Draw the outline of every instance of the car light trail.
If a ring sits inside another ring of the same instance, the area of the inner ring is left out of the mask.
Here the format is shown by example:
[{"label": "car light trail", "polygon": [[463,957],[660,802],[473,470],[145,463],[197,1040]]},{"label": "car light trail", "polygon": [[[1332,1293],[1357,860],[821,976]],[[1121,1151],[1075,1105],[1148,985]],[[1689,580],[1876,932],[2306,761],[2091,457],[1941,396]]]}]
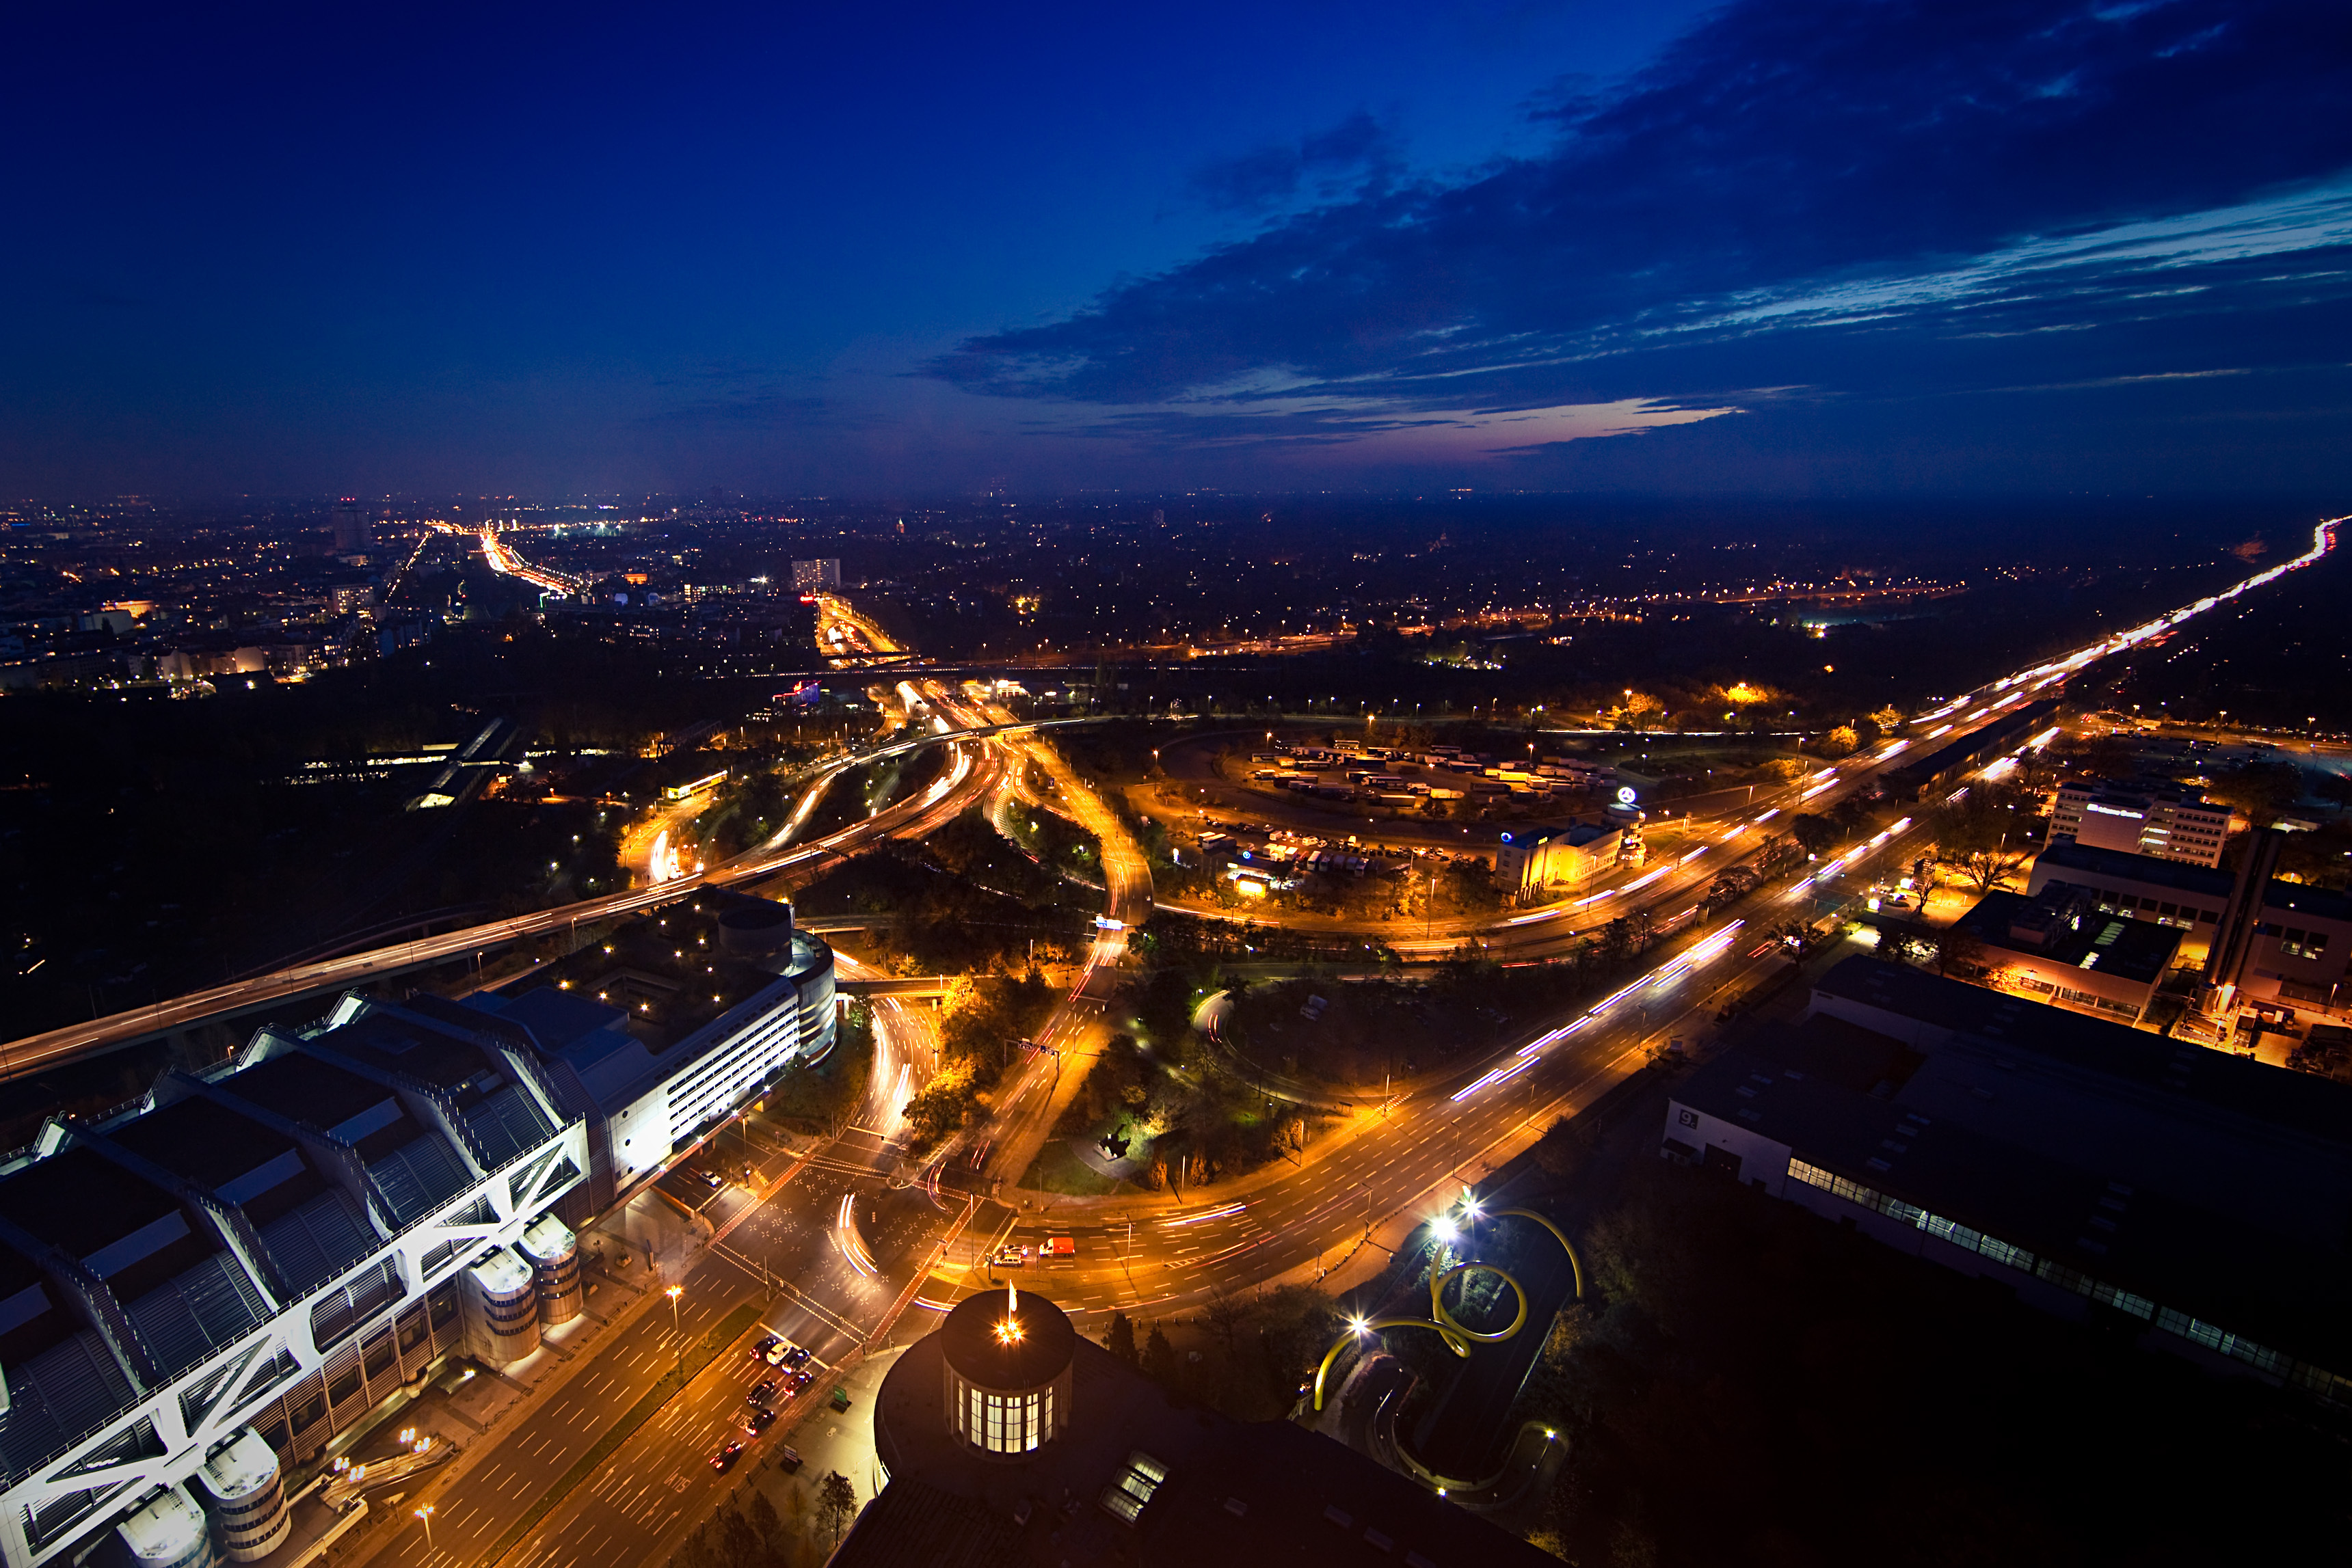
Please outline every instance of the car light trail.
[{"label": "car light trail", "polygon": [[1169,1218],[1159,1222],[1168,1228],[1182,1228],[1236,1215],[1244,1211],[1247,1207],[1246,1201],[1237,1201],[1222,1207],[1190,1215]]},{"label": "car light trail", "polygon": [[844,1194],[837,1211],[835,1228],[835,1244],[855,1271],[866,1278],[878,1278],[880,1271],[858,1233],[854,1216],[856,1194]]},{"label": "car light trail", "polygon": [[1599,1020],[1607,1009],[1634,992],[1675,979],[1722,954],[1730,946],[1744,922],[1734,921],[1661,968],[1627,984],[1568,1024],[1539,1037],[1516,1052],[1517,1061],[1494,1069],[1450,1096],[1451,1103],[1459,1103],[1485,1089],[1504,1082],[1533,1064],[1546,1050]]}]

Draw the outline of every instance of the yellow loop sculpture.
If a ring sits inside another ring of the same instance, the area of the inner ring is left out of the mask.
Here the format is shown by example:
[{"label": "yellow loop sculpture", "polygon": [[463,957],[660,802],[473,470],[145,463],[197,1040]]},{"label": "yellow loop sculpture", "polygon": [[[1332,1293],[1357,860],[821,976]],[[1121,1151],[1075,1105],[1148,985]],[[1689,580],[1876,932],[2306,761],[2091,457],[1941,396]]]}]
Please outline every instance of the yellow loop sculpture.
[{"label": "yellow loop sculpture", "polygon": [[[1427,1320],[1405,1317],[1385,1318],[1351,1325],[1334,1340],[1318,1364],[1313,1386],[1313,1408],[1319,1413],[1324,1407],[1327,1375],[1340,1351],[1357,1337],[1392,1328],[1423,1328],[1436,1332],[1453,1353],[1467,1359],[1474,1343],[1501,1343],[1515,1337],[1526,1325],[1529,1310],[1528,1292],[1516,1278],[1497,1266],[1471,1261],[1433,1272],[1431,1286],[1432,1317]],[[1491,1333],[1469,1330],[1459,1323],[1444,1307],[1442,1294],[1445,1282],[1472,1271],[1493,1273],[1511,1286],[1518,1303],[1517,1314],[1507,1329]],[[1528,1209],[1512,1208],[1496,1211],[1489,1218],[1522,1218],[1539,1225],[1559,1241],[1570,1262],[1575,1301],[1581,1302],[1586,1290],[1580,1255],[1560,1229],[1545,1217]]]},{"label": "yellow loop sculpture", "polygon": [[[1528,1311],[1527,1291],[1512,1275],[1498,1267],[1480,1262],[1466,1262],[1431,1276],[1431,1315],[1437,1324],[1451,1327],[1470,1340],[1484,1343],[1502,1343],[1515,1336],[1526,1323]],[[1512,1287],[1517,1301],[1517,1312],[1507,1328],[1495,1332],[1474,1331],[1457,1322],[1443,1304],[1442,1294],[1444,1285],[1453,1279],[1474,1272],[1492,1273]]]}]

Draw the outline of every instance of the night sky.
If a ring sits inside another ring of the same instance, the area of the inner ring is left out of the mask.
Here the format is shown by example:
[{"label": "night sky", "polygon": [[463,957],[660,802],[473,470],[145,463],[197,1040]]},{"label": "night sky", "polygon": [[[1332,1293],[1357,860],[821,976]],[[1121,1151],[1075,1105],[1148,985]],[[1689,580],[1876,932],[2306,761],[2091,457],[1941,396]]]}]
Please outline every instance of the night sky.
[{"label": "night sky", "polygon": [[2320,494],[2343,481],[2352,423],[2352,6],[2242,0],[2012,0],[1270,5],[1023,6],[41,8],[12,21],[0,120],[6,323],[0,329],[0,496],[700,492],[897,497],[1088,488],[1509,488],[1802,495]]}]

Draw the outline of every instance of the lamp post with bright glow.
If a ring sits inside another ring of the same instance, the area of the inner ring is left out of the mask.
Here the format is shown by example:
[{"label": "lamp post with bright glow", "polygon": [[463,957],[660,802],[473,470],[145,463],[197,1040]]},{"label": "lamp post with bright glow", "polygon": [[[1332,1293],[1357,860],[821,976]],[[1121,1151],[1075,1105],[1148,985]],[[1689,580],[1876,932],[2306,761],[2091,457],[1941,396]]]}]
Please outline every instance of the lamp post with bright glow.
[{"label": "lamp post with bright glow", "polygon": [[682,1329],[678,1304],[683,1292],[682,1285],[674,1284],[667,1288],[665,1292],[673,1307],[674,1336],[677,1340],[677,1365],[682,1378],[683,1373],[683,1350]]},{"label": "lamp post with bright glow", "polygon": [[428,1556],[434,1550],[430,1522],[435,1509],[434,1505],[426,1504],[418,1507],[412,1511],[421,1521],[427,1538]]}]

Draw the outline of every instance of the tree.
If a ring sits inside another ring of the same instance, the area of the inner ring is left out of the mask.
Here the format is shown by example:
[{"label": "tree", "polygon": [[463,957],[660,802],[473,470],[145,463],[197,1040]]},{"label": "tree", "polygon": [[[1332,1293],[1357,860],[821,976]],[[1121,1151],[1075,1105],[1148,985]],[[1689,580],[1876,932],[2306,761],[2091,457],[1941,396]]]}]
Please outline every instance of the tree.
[{"label": "tree", "polygon": [[1947,928],[1938,939],[1937,963],[1938,972],[1948,977],[1956,973],[1965,976],[1973,976],[1983,972],[1987,967],[1988,951],[1982,943],[1970,933],[1956,928]]},{"label": "tree", "polygon": [[1140,1359],[1132,1322],[1123,1312],[1115,1312],[1111,1324],[1106,1337],[1106,1349],[1130,1367],[1140,1367]]},{"label": "tree", "polygon": [[1805,812],[1795,817],[1790,824],[1790,832],[1805,853],[1814,857],[1825,852],[1838,841],[1840,835],[1837,826],[1827,818]]},{"label": "tree", "polygon": [[2021,837],[2021,822],[2013,805],[1982,786],[1970,790],[1963,800],[1939,808],[1930,815],[1928,826],[1936,840],[1937,861],[1958,871],[1982,892],[1990,892],[2011,877],[2029,858],[2024,847],[2011,848],[2011,840]]},{"label": "tree", "polygon": [[2305,790],[2304,770],[2290,762],[2253,761],[2231,770],[2213,781],[2206,789],[2207,796],[2240,810],[2255,827],[2269,826],[2292,810]]},{"label": "tree", "polygon": [[1891,733],[1904,722],[1904,716],[1900,710],[1890,705],[1874,711],[1867,716],[1870,722],[1884,733]]},{"label": "tree", "polygon": [[1202,1309],[1202,1320],[1223,1339],[1229,1357],[1235,1350],[1239,1332],[1252,1316],[1255,1304],[1248,1297],[1219,1284],[1212,1287]]},{"label": "tree", "polygon": [[827,1472],[820,1484],[818,1494],[818,1511],[837,1546],[844,1529],[858,1511],[859,1505],[854,1485],[837,1470]]},{"label": "tree", "polygon": [[721,1512],[717,1521],[718,1549],[721,1561],[732,1568],[759,1568],[766,1555],[766,1542],[741,1513],[730,1507]]},{"label": "tree", "polygon": [[1179,1364],[1172,1346],[1156,1320],[1150,1326],[1142,1356],[1142,1369],[1148,1375],[1166,1387],[1173,1387]]},{"label": "tree", "polygon": [[1859,734],[1852,725],[1840,725],[1826,732],[1815,742],[1814,748],[1817,754],[1824,758],[1836,758],[1852,755],[1861,745]]},{"label": "tree", "polygon": [[743,1489],[751,1494],[744,1509],[744,1519],[758,1540],[766,1547],[772,1545],[782,1526],[782,1521],[774,1506],[761,1489],[755,1485]]}]

